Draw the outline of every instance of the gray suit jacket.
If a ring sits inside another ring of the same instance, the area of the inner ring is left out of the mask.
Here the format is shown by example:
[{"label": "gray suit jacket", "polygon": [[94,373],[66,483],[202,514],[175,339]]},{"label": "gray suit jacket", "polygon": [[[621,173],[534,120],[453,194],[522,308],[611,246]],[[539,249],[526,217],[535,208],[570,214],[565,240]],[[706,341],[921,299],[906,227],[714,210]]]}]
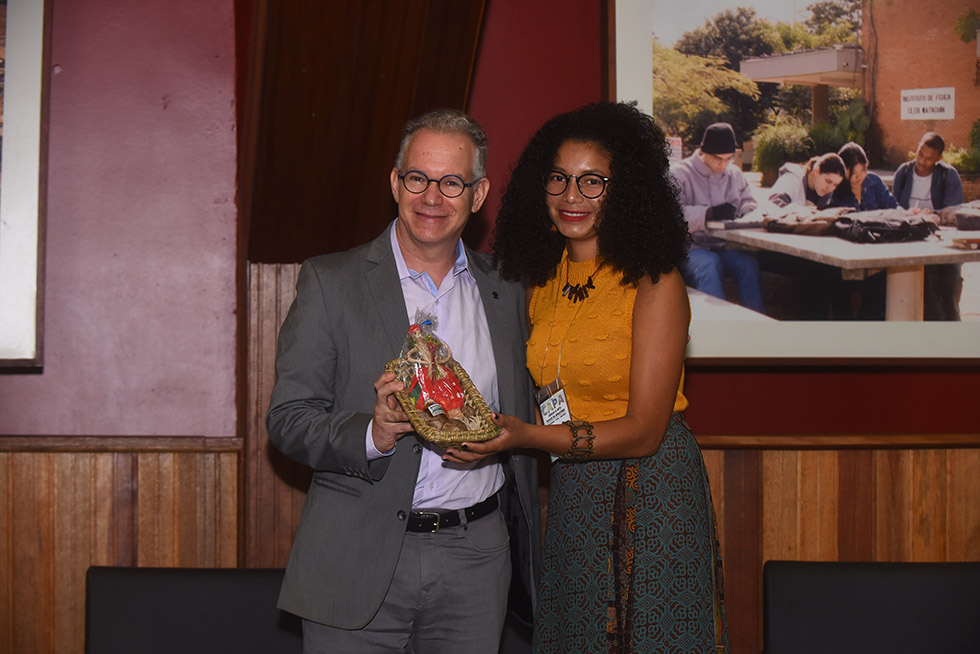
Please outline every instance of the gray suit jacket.
[{"label": "gray suit jacket", "polygon": [[[386,362],[397,357],[409,325],[387,229],[374,241],[345,252],[315,257],[303,262],[297,283],[297,294],[279,334],[275,384],[266,421],[271,441],[283,454],[312,468],[314,474],[293,542],[278,607],[316,622],[347,629],[361,628],[372,619],[387,592],[402,544],[423,448],[415,433],[400,439],[393,456],[367,462],[365,447],[366,428],[373,415],[375,396],[373,384],[383,371]],[[480,290],[495,354],[501,412],[532,421],[534,413],[531,382],[525,366],[526,328],[524,294],[520,287],[500,279],[485,256],[467,249],[470,268]],[[523,619],[530,618],[540,560],[539,518],[535,459],[515,452],[503,458],[507,477],[503,506],[511,531],[515,581],[525,588]]]}]

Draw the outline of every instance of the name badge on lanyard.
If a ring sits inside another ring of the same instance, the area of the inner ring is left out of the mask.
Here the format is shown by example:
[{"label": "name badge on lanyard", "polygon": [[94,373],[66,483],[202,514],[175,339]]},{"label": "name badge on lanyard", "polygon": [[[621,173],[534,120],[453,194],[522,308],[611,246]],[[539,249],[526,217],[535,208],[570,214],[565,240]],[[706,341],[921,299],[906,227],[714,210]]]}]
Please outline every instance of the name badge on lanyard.
[{"label": "name badge on lanyard", "polygon": [[535,394],[535,398],[539,406],[544,425],[550,425],[561,424],[571,419],[566,396],[560,378],[556,380],[538,390]]},{"label": "name badge on lanyard", "polygon": [[[540,409],[543,425],[551,425],[562,424],[571,420],[567,399],[560,379],[557,379],[538,390],[534,395]],[[560,457],[552,454],[552,463]]]}]

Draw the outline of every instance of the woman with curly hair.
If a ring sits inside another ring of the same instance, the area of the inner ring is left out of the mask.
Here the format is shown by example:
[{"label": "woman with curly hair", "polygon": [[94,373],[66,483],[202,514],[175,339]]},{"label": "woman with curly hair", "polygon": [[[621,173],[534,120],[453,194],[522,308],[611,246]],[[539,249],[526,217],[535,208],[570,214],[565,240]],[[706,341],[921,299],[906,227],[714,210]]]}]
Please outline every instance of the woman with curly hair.
[{"label": "woman with curly hair", "polygon": [[514,169],[496,223],[493,251],[504,276],[526,284],[531,331],[527,346],[528,368],[538,387],[543,424],[531,425],[510,416],[495,415],[501,435],[483,443],[465,443],[447,450],[446,460],[470,461],[511,448],[534,448],[553,454],[543,570],[534,639],[535,652],[723,652],[727,645],[720,558],[707,476],[699,448],[684,419],[683,370],[691,308],[680,272],[689,243],[686,223],[668,173],[667,145],[652,119],[628,104],[596,103],[552,118],[534,135]]}]

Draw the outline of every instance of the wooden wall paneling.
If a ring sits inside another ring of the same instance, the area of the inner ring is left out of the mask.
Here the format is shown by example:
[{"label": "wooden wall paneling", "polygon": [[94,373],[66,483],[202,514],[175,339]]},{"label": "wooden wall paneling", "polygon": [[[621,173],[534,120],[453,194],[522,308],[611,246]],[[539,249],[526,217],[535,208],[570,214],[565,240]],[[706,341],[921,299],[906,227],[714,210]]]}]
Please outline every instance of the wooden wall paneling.
[{"label": "wooden wall paneling", "polygon": [[273,384],[277,336],[279,328],[295,295],[295,287],[299,264],[249,264],[248,411],[244,453],[247,482],[245,492],[245,565],[260,567],[285,565],[311,474],[305,467],[288,460],[270,445],[265,427],[265,417]]},{"label": "wooden wall paneling", "polygon": [[[238,517],[219,510],[222,495],[237,496],[237,474],[233,473],[235,463],[216,464],[215,457],[229,457],[233,462],[237,455],[233,453],[165,452],[138,454],[138,565],[146,566],[216,567],[236,564],[235,558]],[[218,480],[222,480],[226,487],[219,488]]]},{"label": "wooden wall paneling", "polygon": [[11,454],[0,452],[0,651],[13,652],[13,619],[14,605],[12,599],[12,590],[11,577],[13,534],[12,521],[14,494]]},{"label": "wooden wall paneling", "polygon": [[209,455],[202,455],[183,453],[177,453],[173,455],[172,485],[174,489],[174,519],[175,525],[174,540],[175,562],[194,561],[214,561],[215,549],[213,534],[208,534],[209,527],[213,528],[216,511],[213,503],[198,501],[198,495],[210,496],[214,486],[213,479],[208,480],[208,463]]},{"label": "wooden wall paneling", "polygon": [[258,430],[261,460],[272,464],[266,466],[268,482],[273,490],[266,507],[271,513],[266,534],[272,538],[262,544],[263,559],[273,565],[285,565],[299,518],[299,514],[305,495],[305,484],[298,480],[295,486],[291,483],[309,474],[302,466],[288,460],[271,445],[265,425],[265,417],[275,379],[275,361],[278,331],[288,312],[295,294],[295,286],[299,271],[299,264],[281,264],[267,267],[263,277],[266,301],[262,305],[264,314],[268,316],[261,349],[265,374],[259,399]]},{"label": "wooden wall paneling", "polygon": [[[284,566],[290,549],[305,499],[307,490],[312,480],[312,472],[300,464],[290,461],[273,448],[267,438],[267,433],[263,431],[266,436],[266,448],[277,463],[277,469],[288,484],[278,484],[277,506],[280,513],[286,519],[277,524],[276,539],[276,560]],[[281,265],[277,288],[277,330],[284,320],[296,294],[296,283],[300,269],[300,265]],[[266,405],[269,398],[267,394]]]},{"label": "wooden wall paneling", "polygon": [[901,561],[912,560],[912,450],[899,450],[897,451],[880,451],[875,453],[875,464],[876,476],[875,481],[876,509],[875,560],[884,561]]},{"label": "wooden wall paneling", "polygon": [[267,294],[272,293],[274,306],[275,286],[278,266],[274,264],[265,265],[249,264],[248,308],[249,320],[247,357],[248,391],[248,406],[243,463],[246,473],[244,500],[245,518],[244,548],[245,564],[251,566],[268,565],[268,558],[263,547],[268,541],[269,535],[275,533],[276,508],[271,501],[275,493],[275,479],[271,463],[264,454],[264,416],[271,384],[270,378],[275,373],[269,368],[270,357],[266,349],[274,344],[274,334],[277,328],[275,311],[266,309],[270,302]]},{"label": "wooden wall paneling", "polygon": [[865,449],[827,450],[815,443],[802,446],[816,449],[742,450],[705,450],[704,454],[712,484],[715,505],[725,517],[719,518],[725,566],[726,599],[732,652],[759,652],[762,646],[761,566],[769,559],[820,560],[940,561],[980,560],[980,474],[980,448]]},{"label": "wooden wall paneling", "polygon": [[946,499],[947,481],[946,470],[947,450],[921,450],[913,453],[912,479],[914,520],[913,521],[912,560],[929,561],[944,561],[947,555],[945,538],[946,522]]},{"label": "wooden wall paneling", "polygon": [[[175,493],[174,503],[176,531],[175,536],[175,560],[182,566],[202,567],[221,566],[218,556],[219,535],[221,514],[218,499],[219,473],[215,454],[187,453],[176,453],[174,457],[173,482]],[[228,488],[229,494],[234,494],[236,487]]]},{"label": "wooden wall paneling", "polygon": [[242,494],[240,486],[242,477],[240,466],[241,453],[214,453],[217,472],[216,476],[218,483],[213,492],[214,501],[218,509],[215,554],[215,567],[228,567],[243,566],[244,562],[240,560],[239,538],[242,531],[241,523],[243,519],[240,498]]},{"label": "wooden wall paneling", "polygon": [[137,552],[138,514],[136,509],[138,494],[136,456],[130,453],[115,452],[107,455],[111,462],[111,477],[102,481],[103,491],[108,486],[108,494],[99,496],[109,498],[111,531],[112,537],[105,565],[135,566],[138,558]]},{"label": "wooden wall paneling", "polygon": [[[0,450],[0,489],[6,490],[0,509],[0,651],[13,653],[82,654],[84,646],[84,578],[88,566],[136,563],[144,565],[233,566],[237,564],[238,486],[238,439],[103,439],[76,438],[73,445],[64,439],[32,438],[40,451],[29,451],[19,442],[14,452]],[[106,443],[124,444],[124,452],[113,451]],[[134,442],[145,442],[145,451],[132,451]]]},{"label": "wooden wall paneling", "polygon": [[91,538],[91,552],[94,560],[106,561],[108,565],[116,559],[115,548],[116,538],[120,531],[115,524],[116,510],[115,481],[115,457],[111,454],[99,456],[92,454],[90,475],[87,480],[92,499],[91,514],[91,523],[93,531]]},{"label": "wooden wall paneling", "polygon": [[724,482],[722,486],[725,532],[721,535],[725,543],[725,592],[730,645],[733,652],[751,652],[761,649],[755,645],[761,642],[761,624],[760,619],[762,604],[761,590],[762,556],[762,503],[763,497],[762,454],[754,451],[724,451]]},{"label": "wooden wall paneling", "polygon": [[799,537],[800,508],[802,502],[799,489],[800,451],[780,451],[762,452],[762,474],[764,489],[762,517],[762,550],[760,554],[764,560],[795,560],[801,558]]},{"label": "wooden wall paneling", "polygon": [[802,452],[799,485],[801,502],[797,537],[801,558],[807,560],[829,561],[837,559],[838,476],[837,471],[838,453],[833,451]]},{"label": "wooden wall paneling", "polygon": [[952,452],[947,461],[947,477],[950,487],[947,497],[948,515],[946,532],[947,536],[947,561],[980,561],[980,449]]},{"label": "wooden wall paneling", "polygon": [[23,453],[12,454],[13,500],[11,528],[12,546],[11,568],[8,572],[13,613],[12,645],[11,652],[53,652],[54,596],[54,518],[51,500],[53,489],[53,454],[34,455]]},{"label": "wooden wall paneling", "polygon": [[137,565],[146,567],[151,566],[177,566],[177,562],[173,545],[175,532],[174,517],[175,516],[173,478],[174,455],[170,453],[153,455],[141,455],[137,457],[137,543]]},{"label": "wooden wall paneling", "polygon": [[70,455],[51,455],[53,467],[52,503],[54,519],[54,565],[52,594],[53,608],[53,648],[55,652],[69,651],[79,627],[84,625],[84,602],[85,580],[85,571],[92,558],[97,555],[96,506],[99,502],[94,493],[96,474],[94,462],[95,456],[89,452]]},{"label": "wooden wall paneling", "polygon": [[719,539],[720,549],[724,564],[726,549],[726,541],[721,537],[725,532],[725,522],[726,514],[724,486],[725,480],[724,453],[717,450],[703,450],[702,454],[707,472],[712,496],[712,503],[715,511],[717,530]]},{"label": "wooden wall paneling", "polygon": [[839,498],[837,524],[838,538],[838,561],[874,561],[875,545],[875,528],[876,514],[874,452],[862,450],[860,451],[843,451],[839,453],[838,494]]},{"label": "wooden wall paneling", "polygon": [[247,411],[242,465],[245,471],[243,502],[244,528],[243,537],[244,565],[262,566],[264,562],[255,550],[261,534],[269,534],[268,525],[273,524],[272,509],[269,504],[268,478],[269,466],[263,464],[258,445],[264,432],[263,423],[265,400],[270,388],[268,379],[273,373],[268,368],[268,355],[263,349],[270,341],[269,332],[275,329],[273,312],[261,310],[265,306],[263,290],[268,287],[270,272],[274,272],[276,265],[248,264],[248,319],[246,360],[247,386]]}]

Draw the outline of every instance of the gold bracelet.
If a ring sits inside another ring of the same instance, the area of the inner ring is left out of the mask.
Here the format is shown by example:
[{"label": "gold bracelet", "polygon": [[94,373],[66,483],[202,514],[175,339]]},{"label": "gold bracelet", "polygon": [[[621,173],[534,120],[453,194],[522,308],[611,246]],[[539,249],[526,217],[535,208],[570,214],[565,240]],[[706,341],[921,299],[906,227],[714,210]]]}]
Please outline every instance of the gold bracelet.
[{"label": "gold bracelet", "polygon": [[[594,453],[593,448],[594,438],[593,429],[593,425],[587,421],[581,420],[570,420],[563,423],[568,426],[571,432],[572,439],[570,448],[565,457],[571,459],[585,459],[591,457]],[[579,445],[579,440],[586,440],[584,447]],[[586,435],[580,435],[578,431],[584,428]]]}]

